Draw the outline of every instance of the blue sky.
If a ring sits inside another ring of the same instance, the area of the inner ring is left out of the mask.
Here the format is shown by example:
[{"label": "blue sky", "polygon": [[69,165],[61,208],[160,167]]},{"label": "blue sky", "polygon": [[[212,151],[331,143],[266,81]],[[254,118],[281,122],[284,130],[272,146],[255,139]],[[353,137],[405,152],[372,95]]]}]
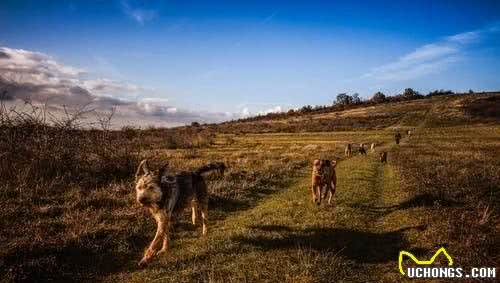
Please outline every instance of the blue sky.
[{"label": "blue sky", "polygon": [[[208,119],[215,111],[217,119],[297,107],[307,104],[329,104],[340,92],[357,93],[368,98],[377,90],[392,95],[409,86],[424,92],[436,89],[469,90],[500,90],[498,71],[500,64],[500,1],[187,1],[139,1],[127,0],[45,1],[3,0],[0,4],[0,45],[13,61],[20,50],[44,55],[59,66],[81,70],[74,73],[58,72],[94,95],[140,102],[144,114],[152,113],[158,117],[162,109],[172,114],[181,109],[192,114],[199,112]],[[16,78],[11,72],[8,77],[11,81]],[[153,108],[153,104],[164,108]]]}]

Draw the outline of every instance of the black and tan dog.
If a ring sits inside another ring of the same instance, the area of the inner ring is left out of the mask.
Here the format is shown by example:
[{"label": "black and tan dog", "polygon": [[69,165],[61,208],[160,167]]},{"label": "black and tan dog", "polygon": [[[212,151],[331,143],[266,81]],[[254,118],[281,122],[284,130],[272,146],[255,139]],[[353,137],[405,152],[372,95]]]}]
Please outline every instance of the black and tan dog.
[{"label": "black and tan dog", "polygon": [[359,153],[362,155],[367,155],[366,151],[364,147],[364,143],[361,143],[359,149]]},{"label": "black and tan dog", "polygon": [[381,152],[379,156],[380,162],[383,163],[387,163],[387,152],[385,151],[383,152]]},{"label": "black and tan dog", "polygon": [[322,198],[326,198],[326,196],[329,192],[328,204],[331,204],[332,199],[334,195],[336,188],[336,174],[335,169],[337,161],[333,160],[333,161],[328,160],[318,159],[313,162],[311,193],[312,191],[312,201],[317,203],[319,205],[321,202]]},{"label": "black and tan dog", "polygon": [[184,172],[174,175],[166,175],[166,165],[159,170],[151,171],[147,165],[147,160],[143,160],[138,167],[136,174],[136,184],[135,188],[137,201],[143,206],[148,208],[157,223],[157,230],[154,238],[145,252],[143,257],[139,264],[141,266],[147,264],[155,255],[163,253],[167,251],[170,239],[170,232],[176,219],[185,208],[191,207],[192,211],[192,221],[195,226],[199,212],[201,214],[203,235],[207,235],[207,226],[208,196],[207,187],[202,174],[209,171],[216,170],[223,174],[226,167],[222,162],[211,163],[190,172]]}]

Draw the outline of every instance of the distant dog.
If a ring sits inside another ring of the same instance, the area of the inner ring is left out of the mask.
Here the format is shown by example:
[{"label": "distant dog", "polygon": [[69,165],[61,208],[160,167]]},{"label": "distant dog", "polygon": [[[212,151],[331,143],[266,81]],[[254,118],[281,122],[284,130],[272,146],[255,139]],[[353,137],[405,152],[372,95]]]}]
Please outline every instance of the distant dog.
[{"label": "distant dog", "polygon": [[329,193],[328,205],[329,203],[330,205],[336,189],[336,174],[335,169],[337,161],[333,160],[334,161],[318,159],[313,161],[312,180],[311,190],[312,194],[312,201],[317,203],[319,205],[323,197],[326,198],[326,195]]},{"label": "distant dog", "polygon": [[223,174],[225,166],[222,162],[211,163],[196,170],[189,172],[182,172],[176,175],[166,175],[166,165],[158,170],[150,171],[147,165],[147,160],[143,160],[138,167],[136,173],[136,184],[135,188],[136,196],[136,200],[143,206],[148,208],[157,223],[157,230],[154,239],[150,244],[139,264],[141,266],[148,264],[155,255],[163,253],[167,251],[170,239],[169,233],[179,214],[186,208],[190,206],[192,209],[192,221],[195,226],[198,213],[201,212],[202,224],[202,231],[203,235],[207,235],[208,199],[207,186],[201,174],[214,170],[217,170]]},{"label": "distant dog", "polygon": [[364,147],[364,143],[361,143],[359,148],[359,152],[361,155],[365,155],[367,154],[365,149]]},{"label": "distant dog", "polygon": [[396,144],[400,145],[399,144],[402,137],[400,133],[398,131],[395,135],[395,140]]},{"label": "distant dog", "polygon": [[345,155],[348,159],[349,158],[352,156],[352,145],[349,143],[348,143],[345,148]]},{"label": "distant dog", "polygon": [[383,152],[381,152],[379,156],[380,158],[380,162],[383,163],[387,163],[387,152],[385,151]]},{"label": "distant dog", "polygon": [[371,146],[371,152],[374,152],[375,150],[375,143],[372,143]]},{"label": "distant dog", "polygon": [[412,133],[412,131],[411,130],[407,130],[407,136],[410,137],[411,137]]}]

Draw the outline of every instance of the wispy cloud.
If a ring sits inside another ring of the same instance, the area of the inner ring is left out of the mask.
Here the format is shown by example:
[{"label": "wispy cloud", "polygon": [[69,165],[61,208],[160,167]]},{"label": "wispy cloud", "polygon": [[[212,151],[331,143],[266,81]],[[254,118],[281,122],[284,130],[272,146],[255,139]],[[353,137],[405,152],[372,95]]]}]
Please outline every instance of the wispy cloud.
[{"label": "wispy cloud", "polygon": [[141,25],[144,25],[146,21],[147,22],[152,20],[158,17],[158,10],[156,9],[139,7],[139,6],[134,4],[127,0],[122,0],[121,3],[122,9],[125,14],[130,18],[136,22]]},{"label": "wispy cloud", "polygon": [[265,18],[262,22],[263,24],[264,22],[264,24],[269,22],[277,15],[277,11],[274,12]]},{"label": "wispy cloud", "polygon": [[371,78],[382,81],[400,81],[412,79],[432,74],[438,73],[446,69],[454,63],[462,59],[465,55],[465,51],[469,48],[480,42],[484,39],[499,32],[500,24],[497,23],[492,26],[483,29],[465,32],[445,37],[436,42],[424,45],[392,62],[372,69],[367,73],[362,76],[362,78]]}]

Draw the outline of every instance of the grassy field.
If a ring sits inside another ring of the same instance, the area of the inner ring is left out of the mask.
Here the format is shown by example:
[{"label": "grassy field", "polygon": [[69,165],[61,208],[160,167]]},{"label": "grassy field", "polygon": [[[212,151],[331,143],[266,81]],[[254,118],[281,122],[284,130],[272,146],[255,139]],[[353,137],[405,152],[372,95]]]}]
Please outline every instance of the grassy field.
[{"label": "grassy field", "polygon": [[[35,184],[24,179],[36,175],[35,167],[27,167],[21,163],[1,163],[2,176],[1,189],[0,275],[2,281],[24,281],[189,282],[399,282],[406,280],[398,272],[397,258],[400,250],[410,251],[422,258],[428,258],[443,245],[460,267],[499,266],[499,244],[500,127],[488,120],[484,123],[465,123],[454,126],[430,127],[424,114],[411,137],[404,137],[400,146],[393,144],[396,125],[376,130],[364,129],[359,131],[245,134],[212,134],[213,141],[205,142],[205,135],[198,135],[203,146],[173,149],[171,143],[161,144],[161,132],[154,134],[153,143],[131,130],[120,132],[116,144],[99,135],[96,141],[87,136],[89,158],[77,156],[59,166],[74,175],[62,175],[57,170],[48,178],[37,177]],[[147,243],[153,238],[155,226],[152,217],[135,202],[132,177],[135,165],[141,158],[150,158],[154,168],[168,161],[170,173],[192,169],[211,161],[224,161],[228,167],[225,177],[207,174],[210,196],[208,237],[201,238],[201,227],[192,227],[187,211],[176,228],[170,252],[157,258],[147,267],[138,269],[137,264]],[[315,158],[337,159],[338,188],[334,207],[311,203],[309,190],[311,163]],[[376,153],[345,159],[343,153],[345,143],[377,143]],[[53,142],[47,140],[55,149],[47,159],[59,162],[59,154],[66,154]],[[382,150],[390,152],[386,166],[378,162],[377,153]],[[109,153],[91,152],[98,144],[109,148]],[[131,144],[140,144],[140,149],[127,156]],[[416,118],[401,114],[400,120],[418,122]],[[67,170],[74,163],[79,164],[79,171]],[[18,179],[7,179],[5,172],[10,172]],[[17,143],[17,150],[23,149],[23,144]],[[2,156],[9,157],[7,149]],[[122,150],[112,151],[119,146]]]},{"label": "grassy field", "polygon": [[[498,240],[490,237],[498,234],[498,219],[494,216],[480,224],[481,209],[489,206],[491,210],[497,212],[499,164],[488,156],[480,154],[484,150],[498,150],[500,145],[498,138],[500,128],[486,128],[421,130],[398,146],[392,144],[392,131],[371,131],[340,133],[250,135],[232,139],[232,149],[222,146],[218,153],[234,168],[234,164],[226,157],[246,153],[245,162],[250,158],[269,160],[274,163],[283,158],[306,160],[319,156],[342,159],[343,144],[348,141],[378,141],[390,152],[388,165],[380,164],[375,153],[370,153],[367,157],[359,155],[339,163],[337,172],[339,181],[335,207],[323,205],[318,207],[310,202],[309,193],[310,165],[306,163],[283,181],[283,187],[271,189],[259,194],[251,206],[243,206],[212,219],[210,234],[207,239],[199,238],[200,232],[190,227],[187,215],[176,236],[176,241],[170,254],[162,257],[146,269],[135,269],[133,265],[124,271],[105,278],[105,281],[126,281],[139,282],[160,280],[174,282],[254,282],[258,281],[275,282],[400,282],[405,280],[398,272],[397,259],[400,250],[411,251],[424,258],[429,258],[440,246],[445,246],[458,263],[468,266],[498,266]],[[423,179],[416,175],[410,181],[403,178],[417,164],[421,175],[433,170],[445,159],[449,162],[442,169],[447,178],[461,178],[450,172],[464,155],[473,155],[477,160],[476,168],[468,166],[471,174],[485,174],[481,182],[471,181],[467,184],[440,179],[440,175]],[[423,145],[434,158],[425,158],[426,154],[418,154],[412,162],[407,159],[413,156],[415,149]],[[212,209],[224,211],[224,203],[213,202]],[[441,182],[446,182],[446,188],[433,187]],[[484,198],[488,186],[492,195]],[[258,151],[263,146],[271,151]],[[455,149],[461,144],[460,153]],[[475,195],[465,196],[473,191]]]}]

